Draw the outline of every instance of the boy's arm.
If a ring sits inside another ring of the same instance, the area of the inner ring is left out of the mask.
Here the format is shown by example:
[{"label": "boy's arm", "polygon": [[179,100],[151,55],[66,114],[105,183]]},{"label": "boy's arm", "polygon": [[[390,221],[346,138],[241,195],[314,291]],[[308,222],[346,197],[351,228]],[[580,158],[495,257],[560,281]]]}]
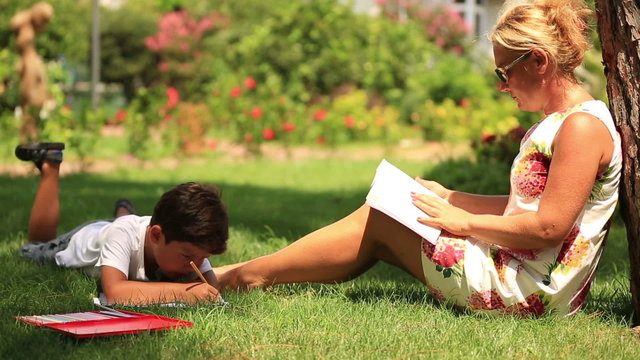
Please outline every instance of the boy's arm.
[{"label": "boy's arm", "polygon": [[[148,282],[128,280],[125,274],[113,267],[109,266],[101,266],[101,280],[103,291],[108,301],[112,303],[138,305],[158,303],[181,302],[189,303],[219,301],[219,291],[211,285],[200,282],[190,283],[156,282]],[[204,276],[209,281],[208,272]]]}]

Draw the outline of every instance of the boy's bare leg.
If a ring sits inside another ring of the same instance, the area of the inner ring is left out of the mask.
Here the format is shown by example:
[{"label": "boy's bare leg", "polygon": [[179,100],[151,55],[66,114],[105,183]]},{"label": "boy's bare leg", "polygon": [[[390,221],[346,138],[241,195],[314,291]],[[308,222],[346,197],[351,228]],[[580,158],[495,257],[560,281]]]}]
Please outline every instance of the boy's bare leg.
[{"label": "boy's bare leg", "polygon": [[381,260],[402,268],[419,280],[424,282],[420,255],[421,238],[410,230],[387,216],[365,205],[341,220],[309,234],[288,246],[272,254],[260,257],[253,260],[216,269],[222,289],[232,290],[268,286],[274,284],[308,282],[333,283],[353,279]]},{"label": "boy's bare leg", "polygon": [[42,164],[40,181],[38,186],[30,216],[28,231],[28,240],[31,242],[44,242],[54,239],[56,235],[60,212],[59,193],[59,173],[60,163],[45,161]]}]

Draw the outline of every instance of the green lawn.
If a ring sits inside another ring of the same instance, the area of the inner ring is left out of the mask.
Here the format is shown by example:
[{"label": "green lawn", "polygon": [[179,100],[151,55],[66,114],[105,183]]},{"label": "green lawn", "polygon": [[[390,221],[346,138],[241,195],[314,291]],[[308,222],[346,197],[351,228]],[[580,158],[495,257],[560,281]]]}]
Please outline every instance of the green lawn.
[{"label": "green lawn", "polygon": [[[359,279],[339,285],[306,285],[277,286],[271,290],[225,295],[230,307],[158,308],[136,309],[194,321],[194,328],[156,333],[78,341],[53,332],[16,322],[12,316],[49,313],[94,310],[91,300],[96,288],[95,280],[76,271],[35,265],[19,257],[16,251],[25,238],[26,225],[37,180],[36,176],[20,177],[0,176],[0,200],[4,207],[0,225],[0,358],[93,359],[101,358],[138,359],[268,358],[279,359],[323,359],[505,358],[640,359],[640,340],[629,330],[630,306],[627,251],[624,227],[617,216],[586,309],[571,318],[546,317],[541,319],[489,318],[482,316],[457,313],[433,301],[424,287],[399,270],[380,263]],[[351,161],[342,159],[291,161],[252,160],[234,161],[221,158],[182,162],[178,168],[133,169],[112,171],[106,174],[76,174],[63,177],[61,192],[62,210],[61,231],[65,231],[87,219],[110,217],[114,200],[123,195],[132,199],[141,213],[149,213],[160,194],[177,183],[188,181],[210,182],[220,186],[231,217],[231,234],[228,253],[211,259],[214,265],[243,260],[276,250],[306,233],[340,218],[362,204],[378,160]],[[483,192],[505,191],[503,166],[477,167],[469,163],[423,164],[389,157],[390,161],[412,175],[426,175],[449,185],[471,190],[480,187]]]}]

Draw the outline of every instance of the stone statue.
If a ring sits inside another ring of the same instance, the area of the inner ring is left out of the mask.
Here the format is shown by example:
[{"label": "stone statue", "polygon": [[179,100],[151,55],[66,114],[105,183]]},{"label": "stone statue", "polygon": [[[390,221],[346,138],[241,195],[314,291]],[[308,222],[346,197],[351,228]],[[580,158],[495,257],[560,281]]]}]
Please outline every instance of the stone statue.
[{"label": "stone statue", "polygon": [[21,79],[19,89],[23,117],[20,131],[21,141],[37,141],[38,133],[37,122],[40,110],[48,98],[46,69],[42,60],[36,52],[35,43],[36,34],[44,30],[53,15],[53,7],[44,1],[35,4],[29,9],[20,12],[11,17],[10,26],[16,37],[16,45],[20,55],[18,66],[18,71]]}]

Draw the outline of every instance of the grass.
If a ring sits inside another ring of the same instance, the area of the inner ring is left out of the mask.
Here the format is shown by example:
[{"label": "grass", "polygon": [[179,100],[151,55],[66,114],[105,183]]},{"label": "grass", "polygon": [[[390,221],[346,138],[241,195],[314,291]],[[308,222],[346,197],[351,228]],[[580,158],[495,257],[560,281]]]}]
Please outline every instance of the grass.
[{"label": "grass", "polygon": [[[626,239],[623,223],[616,217],[586,308],[576,316],[564,318],[550,316],[539,319],[492,318],[455,312],[433,301],[423,286],[400,270],[381,263],[357,280],[337,285],[300,284],[275,287],[271,290],[226,295],[229,307],[159,308],[133,309],[194,321],[193,328],[165,332],[79,341],[53,332],[16,322],[12,316],[48,313],[94,310],[90,300],[96,290],[95,280],[77,271],[51,266],[38,266],[19,257],[17,251],[24,238],[30,207],[38,178],[0,176],[0,199],[5,209],[0,220],[0,275],[0,358],[92,359],[190,359],[213,358],[242,359],[346,359],[485,358],[539,359],[552,358],[586,359],[597,358],[640,359],[640,341],[629,328],[631,314]],[[86,219],[110,217],[115,199],[123,195],[132,199],[140,213],[149,213],[160,193],[180,182],[199,181],[217,184],[223,189],[223,197],[229,208],[232,226],[228,253],[211,259],[214,265],[243,260],[271,252],[307,233],[342,217],[362,203],[378,160],[349,161],[334,159],[281,162],[264,159],[237,161],[215,158],[205,161],[185,161],[175,169],[121,169],[105,174],[76,174],[63,177],[61,188],[62,216],[60,230],[65,232]],[[486,193],[503,191],[503,165],[479,168],[468,163],[452,162],[435,165],[388,158],[409,174],[423,174],[449,185],[467,188],[479,187]],[[496,179],[485,183],[476,180],[482,178]]]}]

